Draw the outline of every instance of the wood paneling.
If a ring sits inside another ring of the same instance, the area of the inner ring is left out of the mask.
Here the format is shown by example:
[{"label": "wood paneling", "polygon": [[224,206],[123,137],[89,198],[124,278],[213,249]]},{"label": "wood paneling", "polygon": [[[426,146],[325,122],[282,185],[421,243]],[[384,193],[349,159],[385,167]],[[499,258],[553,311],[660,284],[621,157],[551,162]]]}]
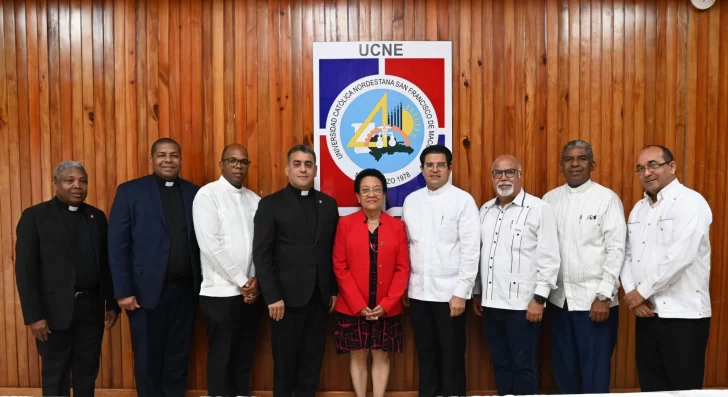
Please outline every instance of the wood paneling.
[{"label": "wood paneling", "polygon": [[[540,195],[564,182],[558,167],[559,150],[568,140],[581,138],[592,142],[598,166],[593,178],[619,193],[628,212],[642,192],[632,171],[637,151],[647,143],[665,144],[675,152],[680,180],[705,195],[714,213],[712,277],[713,316],[706,370],[706,387],[728,387],[728,261],[726,223],[728,163],[728,1],[718,1],[709,11],[699,12],[684,0],[361,0],[160,0],[8,0],[0,2],[0,327],[0,386],[31,393],[40,385],[40,364],[32,337],[23,323],[14,280],[14,229],[22,209],[51,197],[52,167],[65,158],[83,161],[91,175],[89,202],[108,212],[117,184],[150,173],[149,144],[166,135],[180,141],[183,151],[183,176],[201,185],[217,178],[217,159],[224,145],[238,141],[248,147],[252,164],[246,185],[263,196],[285,186],[285,150],[293,144],[313,142],[312,91],[312,42],[318,40],[453,40],[454,182],[472,193],[479,205],[494,196],[487,170],[495,156],[510,152],[523,159],[526,191]],[[134,388],[133,364],[127,316],[122,316],[119,324],[105,335],[98,386],[110,393]],[[634,317],[622,306],[618,342],[613,359],[612,389],[621,391],[638,387],[634,361]],[[468,333],[468,390],[473,393],[493,391],[495,386],[479,320],[470,315]],[[402,392],[416,391],[418,377],[412,334],[405,313],[406,351],[394,357],[388,390]],[[320,391],[351,391],[347,356],[337,356],[328,342]],[[272,390],[272,366],[268,323],[263,319],[252,389]],[[203,321],[198,319],[190,367],[189,390],[205,390],[206,344]],[[548,332],[544,332],[541,354],[542,390],[553,391]]]}]

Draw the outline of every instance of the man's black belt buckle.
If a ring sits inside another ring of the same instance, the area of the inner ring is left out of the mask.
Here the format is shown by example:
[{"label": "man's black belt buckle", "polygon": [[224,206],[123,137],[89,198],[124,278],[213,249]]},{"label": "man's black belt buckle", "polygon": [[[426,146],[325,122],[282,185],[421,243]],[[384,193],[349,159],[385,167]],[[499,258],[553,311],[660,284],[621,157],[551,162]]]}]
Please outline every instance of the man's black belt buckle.
[{"label": "man's black belt buckle", "polygon": [[75,294],[74,298],[78,299],[79,298],[83,298],[91,295],[96,293],[97,292],[94,288],[94,290],[79,290],[75,292]]}]

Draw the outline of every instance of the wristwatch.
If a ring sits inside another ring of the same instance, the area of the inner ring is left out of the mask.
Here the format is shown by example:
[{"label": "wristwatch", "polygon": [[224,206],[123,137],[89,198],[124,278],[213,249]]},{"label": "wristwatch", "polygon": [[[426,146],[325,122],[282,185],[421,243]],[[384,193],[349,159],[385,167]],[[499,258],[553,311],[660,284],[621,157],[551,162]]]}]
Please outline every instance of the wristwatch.
[{"label": "wristwatch", "polygon": [[540,304],[545,304],[547,298],[544,297],[540,295],[536,294],[534,294],[534,301],[535,301]]},{"label": "wristwatch", "polygon": [[601,294],[597,294],[597,298],[602,302],[608,301],[612,301],[612,298],[604,295],[600,293]]}]

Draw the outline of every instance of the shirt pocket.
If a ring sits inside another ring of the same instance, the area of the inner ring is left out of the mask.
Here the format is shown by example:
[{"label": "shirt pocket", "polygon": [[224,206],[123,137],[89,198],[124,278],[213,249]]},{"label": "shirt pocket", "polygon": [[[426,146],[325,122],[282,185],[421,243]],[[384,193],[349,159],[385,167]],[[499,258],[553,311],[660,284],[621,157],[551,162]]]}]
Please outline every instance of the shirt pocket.
[{"label": "shirt pocket", "polygon": [[503,288],[503,294],[512,300],[523,300],[533,296],[535,289],[535,277],[525,274],[510,274],[506,281],[507,285],[502,284],[501,288]]},{"label": "shirt pocket", "polygon": [[657,242],[662,246],[668,246],[672,244],[672,240],[673,226],[674,221],[672,217],[667,218],[660,218],[657,223]]},{"label": "shirt pocket", "polygon": [[596,218],[590,219],[587,218],[581,219],[579,224],[580,238],[581,243],[589,245],[593,244],[599,240],[601,227],[600,221]]},{"label": "shirt pocket", "polygon": [[441,224],[437,229],[438,230],[437,235],[438,241],[446,243],[451,244],[456,242],[458,238],[458,226],[456,221],[452,220],[443,220]]},{"label": "shirt pocket", "polygon": [[633,250],[638,246],[636,244],[637,240],[637,236],[639,236],[639,229],[641,225],[642,224],[638,221],[636,222],[628,223],[627,226],[627,238]]}]

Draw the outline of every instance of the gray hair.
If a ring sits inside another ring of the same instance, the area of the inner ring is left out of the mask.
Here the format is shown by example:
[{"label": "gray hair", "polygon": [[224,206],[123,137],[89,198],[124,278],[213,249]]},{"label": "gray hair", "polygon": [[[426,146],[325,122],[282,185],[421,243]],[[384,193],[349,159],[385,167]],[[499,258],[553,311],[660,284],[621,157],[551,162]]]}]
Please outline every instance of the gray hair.
[{"label": "gray hair", "polygon": [[294,146],[288,151],[287,156],[287,163],[290,162],[290,158],[293,153],[297,152],[301,152],[313,155],[314,163],[316,162],[316,155],[314,151],[311,147],[301,144],[299,144]]},{"label": "gray hair", "polygon": [[87,172],[84,167],[81,163],[77,161],[68,160],[62,162],[55,168],[54,173],[54,180],[59,181],[62,173],[66,170],[71,168],[80,169],[83,173],[87,175]]},{"label": "gray hair", "polygon": [[576,139],[578,140],[573,140],[567,143],[564,147],[562,151],[562,158],[567,150],[576,147],[584,148],[587,150],[589,157],[589,161],[594,161],[594,156],[593,151],[591,146],[588,142],[581,140]]}]

